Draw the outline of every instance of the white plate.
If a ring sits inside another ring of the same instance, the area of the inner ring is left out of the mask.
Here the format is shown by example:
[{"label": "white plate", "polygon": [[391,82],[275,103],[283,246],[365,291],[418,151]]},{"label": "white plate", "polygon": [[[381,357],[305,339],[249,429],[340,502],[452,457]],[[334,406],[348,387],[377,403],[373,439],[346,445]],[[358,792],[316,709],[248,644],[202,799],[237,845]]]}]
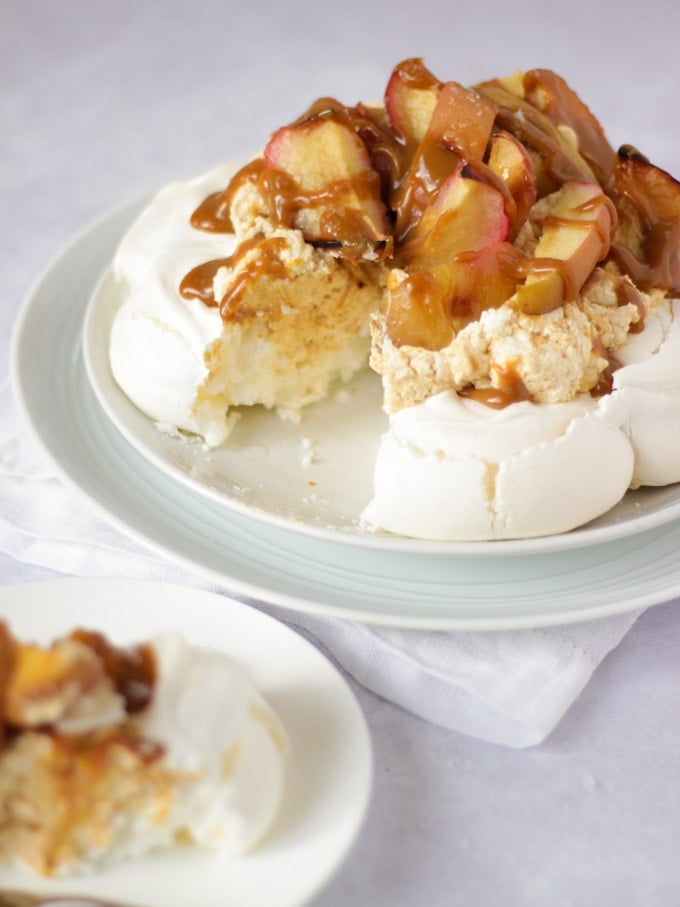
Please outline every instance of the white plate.
[{"label": "white plate", "polygon": [[375,547],[354,544],[355,533],[337,533],[331,539],[320,534],[299,532],[230,509],[168,475],[128,443],[99,404],[85,374],[81,344],[83,318],[93,291],[140,202],[111,214],[84,232],[51,264],[28,298],[15,328],[12,355],[13,383],[20,405],[60,476],[83,495],[87,502],[121,530],[182,565],[240,593],[296,609],[401,626],[459,629],[494,629],[548,625],[583,620],[664,601],[680,594],[680,522],[663,522],[677,500],[635,497],[632,507],[645,513],[637,525],[641,530],[658,520],[663,524],[604,542],[596,529],[585,529],[577,548],[557,550],[516,542],[439,545],[395,539]]},{"label": "white plate", "polygon": [[361,526],[360,515],[372,495],[373,466],[380,439],[388,424],[381,407],[382,390],[379,377],[367,369],[326,402],[306,408],[301,425],[286,423],[261,407],[241,407],[241,416],[226,446],[209,450],[195,437],[158,431],[157,425],[132,404],[113,379],[108,354],[112,322],[124,298],[124,290],[108,270],[96,288],[87,310],[83,334],[83,350],[86,372],[100,405],[128,442],[157,468],[208,500],[268,524],[318,538],[375,549],[424,553],[502,556],[572,549],[629,536],[680,517],[680,485],[629,492],[617,506],[590,524],[568,533],[533,539],[473,543],[416,541],[387,533],[367,531]]},{"label": "white plate", "polygon": [[0,888],[55,894],[87,895],[138,907],[291,907],[305,903],[324,884],[343,859],[361,826],[370,794],[372,770],[370,742],[363,715],[344,679],[310,643],[272,618],[235,601],[184,587],[129,580],[90,579],[41,582],[0,589],[0,615],[20,638],[45,642],[78,626],[101,630],[119,644],[140,641],[164,630],[178,630],[193,644],[221,649],[241,661],[279,715],[289,735],[291,755],[282,809],[267,837],[248,856],[231,860],[198,851],[172,852],[130,862],[83,879],[36,882],[14,870],[0,871]]}]

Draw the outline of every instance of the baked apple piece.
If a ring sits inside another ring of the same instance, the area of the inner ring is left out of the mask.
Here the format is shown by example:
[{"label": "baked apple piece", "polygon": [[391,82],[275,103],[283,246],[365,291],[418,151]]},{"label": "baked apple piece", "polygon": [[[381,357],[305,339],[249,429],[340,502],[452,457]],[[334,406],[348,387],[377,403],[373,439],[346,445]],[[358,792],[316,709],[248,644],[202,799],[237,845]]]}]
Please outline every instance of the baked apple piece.
[{"label": "baked apple piece", "polygon": [[610,247],[611,235],[616,225],[616,214],[613,204],[605,195],[601,187],[595,183],[571,181],[564,184],[556,195],[555,202],[544,221],[542,233],[534,253],[534,258],[528,262],[528,275],[525,283],[519,287],[513,305],[522,312],[531,315],[544,314],[577,297],[596,264],[605,259]]},{"label": "baked apple piece", "polygon": [[436,105],[441,83],[424,65],[420,58],[411,58],[400,63],[394,68],[387,85],[384,97],[384,105],[389,125],[399,138],[408,146],[415,147],[423,140],[427,131]]},{"label": "baked apple piece", "polygon": [[479,163],[484,158],[491,136],[497,111],[496,105],[476,92],[455,82],[446,82],[440,90],[427,132],[427,136],[430,141],[453,151],[466,163]]},{"label": "baked apple piece", "polygon": [[677,294],[680,290],[680,183],[629,145],[618,150],[612,181],[611,194],[619,215],[619,222],[611,249],[611,256],[621,270],[628,274],[639,288],[648,289],[655,286]]},{"label": "baked apple piece", "polygon": [[329,109],[303,121],[281,128],[272,136],[264,151],[265,166],[270,170],[285,175],[289,180],[278,180],[278,197],[279,215],[285,224],[300,229],[308,243],[337,247],[340,255],[352,259],[380,259],[390,253],[391,241],[386,209],[380,195],[381,183],[380,176],[373,168],[365,145],[350,126],[333,109]]},{"label": "baked apple piece", "polygon": [[524,147],[514,136],[504,131],[499,131],[492,136],[487,164],[489,168],[501,181],[507,190],[506,207],[510,223],[510,235],[514,238],[526,219],[537,198],[536,182],[533,164],[530,155]]},{"label": "baked apple piece", "polygon": [[441,187],[433,202],[425,211],[419,221],[413,228],[398,253],[399,264],[403,267],[420,270],[428,269],[450,260],[460,252],[475,251],[485,246],[504,241],[508,235],[509,221],[503,196],[500,191],[473,176],[468,176],[466,168],[460,163],[456,170]]},{"label": "baked apple piece", "polygon": [[439,86],[426,131],[413,153],[407,173],[389,202],[396,213],[395,239],[398,244],[405,240],[448,178],[459,169],[461,164],[481,164],[491,136],[496,110],[495,105],[474,92],[454,82],[447,82]]},{"label": "baked apple piece", "polygon": [[576,146],[545,114],[524,98],[517,95],[497,79],[476,85],[474,89],[498,106],[496,126],[515,136],[530,151],[534,165],[539,198],[557,190],[563,183],[573,180],[585,180],[597,182],[595,174]]},{"label": "baked apple piece", "polygon": [[589,164],[601,185],[607,187],[615,165],[615,152],[607,139],[600,123],[583,101],[564,79],[552,71],[544,69],[534,69],[525,73],[522,82],[524,97],[536,108],[548,117],[558,129],[566,127],[572,130],[577,142],[579,153]]},{"label": "baked apple piece", "polygon": [[431,270],[417,271],[406,276],[398,284],[394,279],[389,283],[384,310],[388,334],[394,346],[410,345],[430,350],[437,350],[447,346],[455,334],[472,321],[476,321],[484,310],[502,305],[514,294],[517,284],[517,262],[520,256],[509,243],[501,242],[458,254],[451,260],[434,266]]}]

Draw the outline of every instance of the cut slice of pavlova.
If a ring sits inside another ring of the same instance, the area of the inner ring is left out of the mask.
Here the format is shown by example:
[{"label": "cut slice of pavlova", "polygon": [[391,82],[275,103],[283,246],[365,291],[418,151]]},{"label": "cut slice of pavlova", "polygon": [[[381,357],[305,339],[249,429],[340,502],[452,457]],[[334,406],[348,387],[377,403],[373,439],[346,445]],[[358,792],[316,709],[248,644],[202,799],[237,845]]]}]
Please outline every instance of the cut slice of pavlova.
[{"label": "cut slice of pavlova", "polygon": [[169,634],[135,646],[117,647],[100,634],[80,629],[43,647],[16,639],[5,624],[0,624],[0,663],[3,697],[0,756],[0,862],[25,865],[40,875],[82,874],[109,864],[160,850],[195,845],[237,856],[255,845],[270,827],[278,811],[284,787],[286,736],[280,721],[239,664],[224,653],[190,646],[179,635]]}]

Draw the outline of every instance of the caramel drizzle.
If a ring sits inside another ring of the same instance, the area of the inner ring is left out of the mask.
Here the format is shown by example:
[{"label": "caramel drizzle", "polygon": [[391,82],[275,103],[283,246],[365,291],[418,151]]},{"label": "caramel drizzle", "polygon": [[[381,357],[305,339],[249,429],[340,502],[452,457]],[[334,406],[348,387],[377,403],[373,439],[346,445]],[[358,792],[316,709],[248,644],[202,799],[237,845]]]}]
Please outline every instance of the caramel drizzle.
[{"label": "caramel drizzle", "polygon": [[[285,248],[285,240],[279,237],[273,237],[266,239],[256,236],[242,243],[231,256],[202,263],[190,271],[181,281],[179,290],[182,297],[186,299],[198,299],[209,307],[218,307],[223,320],[237,321],[244,317],[239,311],[239,304],[251,284],[264,274],[284,278],[287,272],[285,264],[281,259],[280,254]],[[228,292],[218,303],[214,294],[214,279],[222,266],[238,272],[237,276],[229,286]],[[244,268],[242,263],[251,252],[257,253],[250,257]]]},{"label": "caramel drizzle", "polygon": [[465,398],[471,399],[493,409],[503,409],[514,403],[531,400],[531,396],[514,366],[507,365],[505,366],[495,366],[494,371],[498,386],[486,388],[478,388],[471,385],[459,390],[458,395]]},{"label": "caramel drizzle", "polygon": [[[193,228],[215,233],[233,232],[230,213],[235,194],[245,182],[253,182],[265,203],[269,219],[276,225],[293,227],[301,211],[318,213],[315,223],[316,236],[308,239],[312,244],[338,249],[338,254],[352,257],[351,245],[366,239],[366,225],[359,212],[345,208],[341,200],[350,190],[360,199],[376,198],[376,179],[380,182],[378,194],[393,218],[393,263],[399,265],[411,232],[445,180],[463,164],[467,175],[487,182],[503,194],[509,212],[514,204],[506,185],[487,165],[462,162],[455,152],[426,138],[415,149],[393,132],[381,114],[362,104],[348,108],[332,98],[319,98],[293,125],[303,127],[321,117],[333,117],[353,130],[366,143],[374,173],[326,185],[319,193],[302,192],[287,174],[267,166],[262,158],[243,166],[223,191],[210,194],[190,216]],[[649,187],[638,180],[618,177],[616,157],[598,121],[563,80],[553,72],[538,69],[524,74],[525,99],[515,98],[498,80],[481,84],[475,88],[498,107],[495,129],[502,129],[519,139],[535,158],[540,198],[570,180],[593,180],[590,167],[605,190],[613,231],[584,216],[583,229],[598,229],[603,253],[644,290],[653,286],[680,290],[680,216],[664,216],[650,199]],[[264,273],[285,276],[276,241],[250,240],[231,256],[203,263],[186,275],[179,286],[182,297],[217,306],[213,290],[214,277],[222,266],[237,271],[238,276],[218,308],[224,320],[238,320],[238,305],[250,284]],[[529,277],[552,273],[558,275],[563,288],[562,302],[576,298],[581,290],[569,262],[555,259],[523,259],[519,254],[508,256],[502,268],[518,285]],[[638,255],[611,237],[618,220],[636,219],[643,225],[642,254]],[[400,77],[412,87],[430,91],[442,85],[417,59],[400,65]],[[465,390],[460,393],[499,405],[525,397],[526,390],[507,379],[502,389]],[[644,306],[638,291],[623,279],[616,287],[620,305],[634,304],[640,313],[630,332],[643,330]],[[448,316],[472,320],[476,309],[464,300],[448,301]],[[580,154],[574,153],[556,128],[564,123],[577,133]],[[579,226],[578,210],[572,218],[547,217],[548,226],[567,222],[572,229]],[[609,381],[616,364],[613,360],[596,390],[597,394]],[[257,245],[258,253],[238,272],[243,256]],[[602,204],[601,197],[581,206],[586,216],[590,205]],[[619,151],[619,160],[634,157],[635,151]],[[340,236],[349,237],[349,243],[340,242]]]}]

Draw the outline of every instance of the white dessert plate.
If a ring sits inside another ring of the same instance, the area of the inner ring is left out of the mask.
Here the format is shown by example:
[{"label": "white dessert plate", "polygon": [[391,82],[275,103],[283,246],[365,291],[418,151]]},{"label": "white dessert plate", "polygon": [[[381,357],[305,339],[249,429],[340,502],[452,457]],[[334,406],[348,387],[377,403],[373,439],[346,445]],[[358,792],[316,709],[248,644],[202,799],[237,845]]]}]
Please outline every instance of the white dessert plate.
[{"label": "white dessert plate", "polygon": [[628,536],[680,517],[680,485],[629,492],[615,508],[595,521],[571,532],[542,538],[492,542],[435,542],[410,539],[363,528],[359,517],[372,495],[373,466],[380,439],[387,427],[387,418],[381,408],[382,391],[379,377],[367,369],[327,401],[307,408],[299,425],[288,423],[261,407],[244,407],[227,445],[209,450],[198,438],[160,427],[133,405],[114,380],[109,363],[109,341],[113,320],[124,298],[124,291],[108,269],[95,289],[86,314],[83,333],[83,354],[87,375],[100,405],[127,441],[159,470],[212,502],[265,523],[305,535],[370,548],[396,551],[495,556],[571,549]]},{"label": "white dessert plate", "polygon": [[[178,438],[163,439],[143,418],[146,434],[194,465],[159,468],[158,459],[129,441],[99,402],[86,375],[81,339],[86,310],[119,240],[141,205],[137,202],[109,215],[82,233],[47,269],[25,303],[14,332],[12,352],[13,382],[17,401],[59,475],[110,523],[156,552],[233,591],[294,609],[385,624],[438,629],[495,629],[541,626],[580,621],[662,602],[680,595],[680,487],[673,487],[630,496],[610,521],[553,539],[484,543],[431,543],[368,535],[353,527],[325,529],[307,516],[300,525],[292,516],[258,514],[254,505],[230,506],[198,490],[191,478],[200,449]],[[284,495],[291,473],[297,471],[314,507],[313,465],[304,466],[298,447],[292,465],[279,461],[282,474],[276,483]],[[244,460],[256,463],[263,481],[267,451],[245,450]],[[352,476],[352,463],[336,465],[338,502],[343,500],[343,468]],[[298,431],[314,440],[307,422]],[[128,415],[138,425],[140,416],[132,406]],[[273,432],[279,428],[275,417],[268,420]],[[347,400],[336,401],[340,413]]]},{"label": "white dessert plate", "polygon": [[362,712],[342,676],[310,643],[281,623],[254,609],[216,594],[173,585],[121,579],[63,579],[0,589],[0,615],[20,638],[45,642],[80,625],[104,632],[118,643],[136,642],[166,630],[180,631],[192,644],[219,648],[239,660],[279,715],[291,741],[287,783],[280,813],[266,838],[250,854],[234,860],[191,849],[147,857],[104,870],[86,878],[37,881],[20,870],[0,871],[0,889],[55,895],[87,896],[134,907],[293,907],[307,902],[326,882],[344,858],[362,825],[370,794],[372,774],[371,745]]}]

